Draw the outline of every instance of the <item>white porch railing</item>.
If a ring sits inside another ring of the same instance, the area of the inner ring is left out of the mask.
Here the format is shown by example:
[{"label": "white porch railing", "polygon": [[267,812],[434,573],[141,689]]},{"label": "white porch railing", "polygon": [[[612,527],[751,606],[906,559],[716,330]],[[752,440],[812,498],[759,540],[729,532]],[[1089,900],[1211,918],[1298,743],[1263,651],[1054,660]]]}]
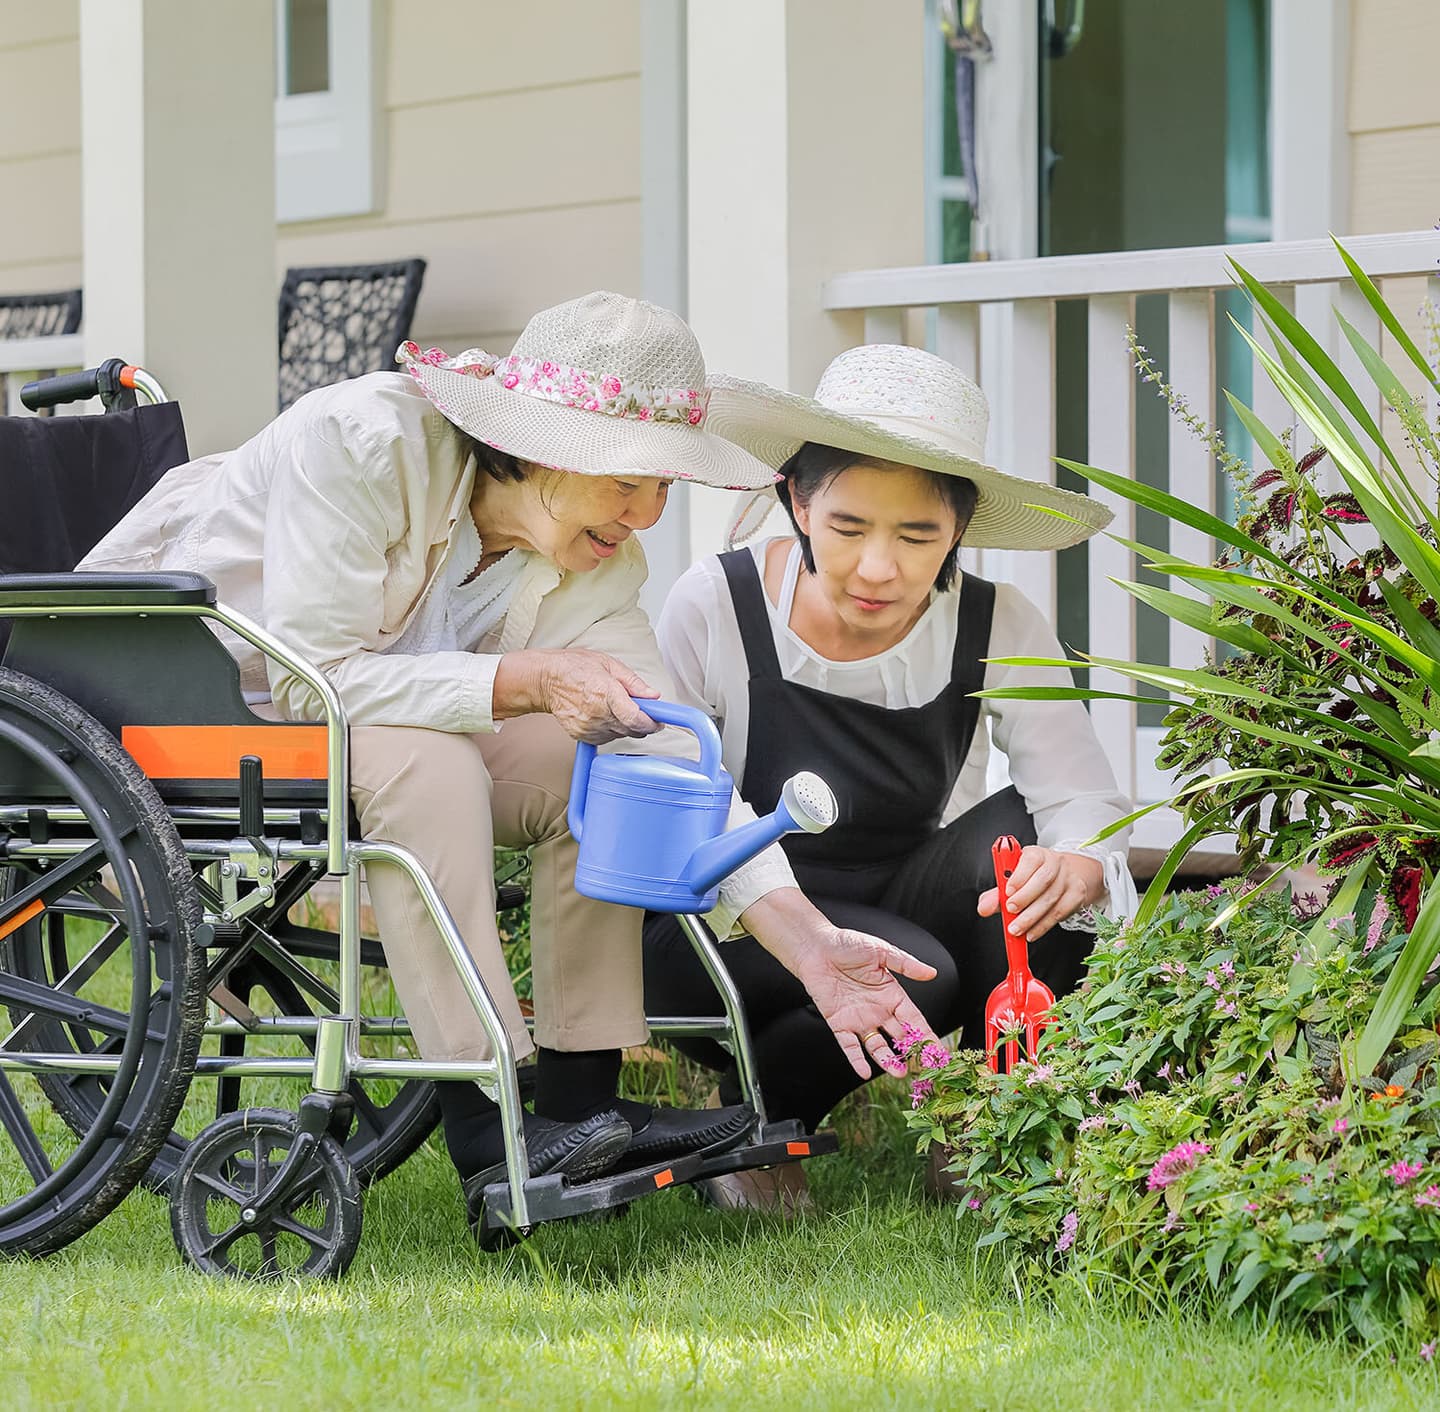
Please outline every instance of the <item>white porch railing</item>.
[{"label": "white porch railing", "polygon": [[[84,366],[84,342],[82,334],[66,334],[14,340],[0,339],[0,381],[5,396],[0,401],[0,415],[31,415],[20,405],[19,392],[24,383],[42,375],[76,370]],[[82,409],[89,410],[89,404],[79,404]],[[74,408],[58,409],[62,414]]]},{"label": "white porch railing", "polygon": [[[851,272],[832,278],[824,289],[824,306],[831,311],[863,311],[868,342],[903,342],[907,310],[935,310],[934,350],[967,371],[986,390],[991,409],[989,456],[993,464],[1026,476],[1054,479],[1056,384],[1055,308],[1060,300],[1087,302],[1088,463],[1132,476],[1136,473],[1135,395],[1137,380],[1125,338],[1139,295],[1167,295],[1169,334],[1164,376],[1200,417],[1214,423],[1217,397],[1215,294],[1234,287],[1226,258],[1231,255],[1279,294],[1347,372],[1361,370],[1331,317],[1332,304],[1376,346],[1381,346],[1378,320],[1352,283],[1329,240],[1163,250]],[[1137,658],[1135,603],[1108,580],[1134,577],[1133,555],[1102,535],[1089,542],[1086,615],[1091,653],[1112,658]],[[1153,801],[1170,792],[1153,762],[1158,728],[1137,728],[1135,706],[1122,702],[1093,702],[1093,720],[1124,791],[1138,800]],[[1350,239],[1345,245],[1376,282],[1424,275],[1429,295],[1440,303],[1440,235],[1427,231]],[[1215,469],[1209,449],[1172,418],[1168,438],[1168,487],[1171,493],[1214,512]],[[980,550],[974,566],[988,577],[1013,582],[1052,616],[1056,606],[1056,558],[1052,555]],[[1277,432],[1291,424],[1288,410],[1263,372],[1255,367],[1251,402],[1264,421]],[[1169,625],[1170,663],[1198,666],[1209,644],[1191,629]],[[1135,843],[1151,847],[1167,846],[1176,834],[1176,819],[1159,810],[1137,827]],[[1182,526],[1170,526],[1170,548],[1192,560],[1207,560],[1215,552],[1209,540]],[[1134,507],[1097,491],[1115,509],[1114,533],[1134,539]]]}]

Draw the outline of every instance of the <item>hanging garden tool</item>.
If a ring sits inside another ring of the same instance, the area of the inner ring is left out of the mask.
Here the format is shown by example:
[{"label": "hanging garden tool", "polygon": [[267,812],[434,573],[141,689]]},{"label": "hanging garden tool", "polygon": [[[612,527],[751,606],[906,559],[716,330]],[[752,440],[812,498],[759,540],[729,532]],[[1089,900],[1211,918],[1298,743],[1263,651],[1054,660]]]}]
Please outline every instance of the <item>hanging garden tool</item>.
[{"label": "hanging garden tool", "polygon": [[1010,1035],[1006,1048],[1005,1073],[1014,1069],[1020,1056],[1017,1033],[1023,1032],[1026,1058],[1035,1061],[1041,1028],[1054,1022],[1050,1012],[1056,1000],[1051,989],[1030,972],[1027,937],[1010,932],[1013,919],[1007,894],[1007,884],[1021,857],[1021,844],[1011,835],[999,837],[991,848],[1007,957],[1007,977],[991,993],[985,1009],[985,1043],[989,1068],[999,1073],[1001,1038]]}]

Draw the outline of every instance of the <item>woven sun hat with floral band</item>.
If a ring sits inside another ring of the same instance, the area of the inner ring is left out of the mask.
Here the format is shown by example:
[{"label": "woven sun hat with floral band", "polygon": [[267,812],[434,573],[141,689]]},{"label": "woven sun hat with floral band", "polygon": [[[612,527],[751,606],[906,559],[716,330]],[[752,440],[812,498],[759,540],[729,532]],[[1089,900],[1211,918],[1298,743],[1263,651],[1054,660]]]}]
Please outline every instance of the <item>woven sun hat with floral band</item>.
[{"label": "woven sun hat with floral band", "polygon": [[[969,547],[1054,550],[1076,544],[1107,526],[1114,513],[1092,497],[999,471],[984,461],[990,411],[983,390],[950,363],[923,350],[897,345],[866,345],[847,350],[830,362],[812,400],[718,373],[713,377],[708,424],[712,431],[737,442],[770,466],[779,467],[808,441],[856,452],[866,458],[970,478],[979,491],[975,512],[964,532],[963,543]],[[728,539],[732,546],[756,532],[776,502],[772,491],[743,500],[732,518]]]},{"label": "woven sun hat with floral band", "polygon": [[505,357],[471,349],[453,356],[406,341],[395,356],[438,410],[469,436],[527,462],[583,474],[675,477],[725,489],[752,489],[774,483],[776,472],[733,442],[714,435],[706,426],[710,393],[701,350],[691,330],[676,314],[649,303],[607,292],[596,292],[535,314]]}]

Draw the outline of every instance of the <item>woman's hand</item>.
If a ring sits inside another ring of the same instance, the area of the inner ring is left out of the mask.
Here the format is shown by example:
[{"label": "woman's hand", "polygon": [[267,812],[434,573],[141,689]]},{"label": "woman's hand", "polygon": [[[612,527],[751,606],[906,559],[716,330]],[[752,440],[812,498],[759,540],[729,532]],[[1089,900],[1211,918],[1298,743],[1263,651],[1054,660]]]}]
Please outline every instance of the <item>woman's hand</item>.
[{"label": "woman's hand", "polygon": [[923,1015],[895,979],[897,975],[920,981],[934,978],[935,969],[878,937],[834,926],[797,888],[783,888],[767,894],[745,911],[741,919],[747,930],[801,981],[857,1074],[867,1079],[873,1075],[872,1063],[893,1072],[903,1072],[904,1065],[891,1046],[908,1028],[934,1038]]},{"label": "woman's hand", "polygon": [[597,745],[619,738],[650,735],[663,727],[634,705],[631,696],[655,699],[660,694],[635,672],[612,656],[588,649],[527,649],[502,655],[494,680],[492,716],[497,721],[534,713],[552,714],[572,738]]},{"label": "woman's hand", "polygon": [[[1044,935],[1062,920],[1085,906],[1101,901],[1105,894],[1104,867],[1099,860],[1083,855],[1053,850],[1033,845],[1025,847],[1009,881],[1008,903],[1013,919],[1011,934],[1024,936],[1032,942]],[[992,916],[1000,909],[998,888],[991,888],[979,896],[977,911],[980,916]]]}]

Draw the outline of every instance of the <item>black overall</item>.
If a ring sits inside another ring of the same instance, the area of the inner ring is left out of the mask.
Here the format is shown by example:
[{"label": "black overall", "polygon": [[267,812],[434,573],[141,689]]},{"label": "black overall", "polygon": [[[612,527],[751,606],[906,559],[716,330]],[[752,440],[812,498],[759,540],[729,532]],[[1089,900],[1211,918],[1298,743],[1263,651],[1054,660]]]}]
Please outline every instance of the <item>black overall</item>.
[{"label": "black overall", "polygon": [[[743,549],[721,556],[748,665],[750,722],[740,795],[761,815],[774,808],[786,778],[809,769],[832,785],[839,805],[838,822],[823,834],[791,834],[781,840],[802,891],[836,924],[878,935],[936,967],[934,981],[902,983],[939,1035],[962,1029],[964,1044],[979,1047],[985,998],[1006,972],[1000,919],[976,916],[977,896],[994,885],[990,846],[1001,833],[1035,843],[1034,823],[1014,788],[1000,791],[942,829],[941,818],[974,739],[981,703],[970,694],[982,687],[995,597],[994,585],[965,573],[950,680],[938,696],[924,706],[890,709],[784,680],[761,579],[753,554]],[[750,937],[727,942],[722,953],[746,1003],[762,1085],[772,1117],[800,1117],[813,1128],[840,1097],[861,1083],[798,982]],[[713,1014],[717,998],[673,918],[651,915],[645,926],[646,1000],[648,1013]],[[1086,948],[1074,934],[1055,930],[1032,946],[1032,968],[1060,992],[1076,984]],[[701,1060],[724,1068],[724,1052],[705,1040],[681,1046]]]}]

